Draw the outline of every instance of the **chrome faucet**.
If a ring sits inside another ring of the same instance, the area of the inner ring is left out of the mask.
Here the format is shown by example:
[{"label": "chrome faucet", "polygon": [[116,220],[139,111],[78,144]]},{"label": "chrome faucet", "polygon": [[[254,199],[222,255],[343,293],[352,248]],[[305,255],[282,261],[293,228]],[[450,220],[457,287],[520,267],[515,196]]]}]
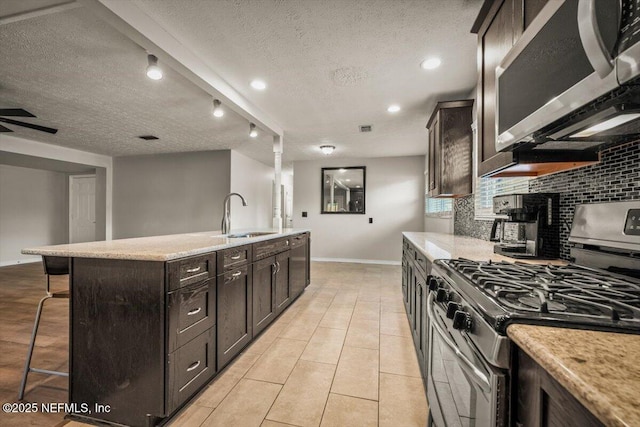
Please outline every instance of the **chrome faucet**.
[{"label": "chrome faucet", "polygon": [[223,209],[224,210],[221,227],[222,234],[228,234],[230,230],[231,226],[230,211],[230,197],[236,195],[242,200],[243,206],[248,206],[243,196],[238,193],[233,192],[227,195],[224,200]]}]

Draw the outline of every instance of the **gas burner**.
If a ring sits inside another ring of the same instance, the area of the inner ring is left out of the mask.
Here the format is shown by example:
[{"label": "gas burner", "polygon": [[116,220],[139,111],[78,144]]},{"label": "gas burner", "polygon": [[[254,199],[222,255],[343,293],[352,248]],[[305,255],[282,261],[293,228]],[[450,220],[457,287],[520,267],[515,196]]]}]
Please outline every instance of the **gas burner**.
[{"label": "gas burner", "polygon": [[573,321],[577,317],[601,318],[616,321],[622,319],[640,321],[640,281],[622,276],[575,265],[560,266],[556,265],[538,265],[515,262],[480,262],[463,259],[441,260],[444,265],[459,273],[473,286],[513,315],[532,313],[556,314],[571,317]]},{"label": "gas burner", "polygon": [[564,304],[552,301],[545,300],[541,300],[538,296],[532,295],[520,296],[517,300],[526,307],[534,309],[541,312],[549,312],[564,311],[568,309]]}]

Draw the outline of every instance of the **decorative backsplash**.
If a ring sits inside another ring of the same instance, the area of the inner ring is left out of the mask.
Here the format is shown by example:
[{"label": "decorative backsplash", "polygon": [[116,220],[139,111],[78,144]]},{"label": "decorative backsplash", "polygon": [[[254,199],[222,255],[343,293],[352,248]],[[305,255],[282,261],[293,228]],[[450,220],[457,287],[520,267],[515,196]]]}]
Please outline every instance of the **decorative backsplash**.
[{"label": "decorative backsplash", "polygon": [[[640,140],[631,143],[609,148],[601,152],[601,162],[594,165],[532,179],[528,185],[531,192],[550,192],[560,193],[560,218],[562,222],[560,240],[561,244],[560,255],[562,259],[569,259],[569,251],[568,238],[576,204],[616,201],[640,199]],[[474,200],[472,195],[457,199],[454,203],[454,234],[471,236],[485,240],[489,240],[492,221],[474,221]]]}]

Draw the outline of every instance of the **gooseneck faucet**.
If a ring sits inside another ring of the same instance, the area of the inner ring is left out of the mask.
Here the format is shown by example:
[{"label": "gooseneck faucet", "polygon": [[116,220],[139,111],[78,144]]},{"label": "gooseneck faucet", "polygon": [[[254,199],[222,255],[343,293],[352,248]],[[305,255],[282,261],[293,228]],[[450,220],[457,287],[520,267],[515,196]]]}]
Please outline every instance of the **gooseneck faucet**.
[{"label": "gooseneck faucet", "polygon": [[242,201],[243,206],[247,206],[247,202],[245,200],[243,196],[238,193],[233,192],[227,195],[224,200],[223,207],[224,212],[223,215],[221,227],[222,234],[228,234],[230,230],[231,226],[230,209],[230,200],[231,196],[238,196]]}]

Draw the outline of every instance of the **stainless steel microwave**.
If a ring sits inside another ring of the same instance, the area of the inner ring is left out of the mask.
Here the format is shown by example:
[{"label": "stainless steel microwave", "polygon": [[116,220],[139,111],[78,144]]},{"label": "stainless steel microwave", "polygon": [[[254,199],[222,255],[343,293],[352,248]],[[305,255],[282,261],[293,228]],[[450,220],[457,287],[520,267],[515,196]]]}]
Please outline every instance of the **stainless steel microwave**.
[{"label": "stainless steel microwave", "polygon": [[640,80],[635,78],[640,75],[640,0],[550,0],[533,21],[496,70],[496,150],[503,151],[545,148],[571,150],[591,149],[603,143],[640,136]]}]

